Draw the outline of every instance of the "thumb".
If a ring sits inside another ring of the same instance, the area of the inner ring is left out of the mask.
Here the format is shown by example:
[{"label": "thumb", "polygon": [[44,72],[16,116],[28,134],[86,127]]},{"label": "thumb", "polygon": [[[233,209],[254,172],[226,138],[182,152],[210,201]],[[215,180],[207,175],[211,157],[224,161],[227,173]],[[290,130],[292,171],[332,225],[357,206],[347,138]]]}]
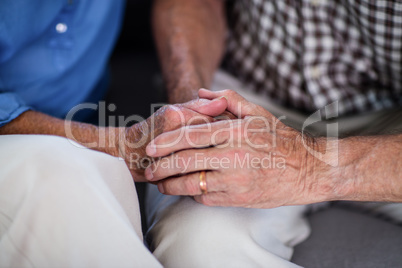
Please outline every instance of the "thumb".
[{"label": "thumb", "polygon": [[227,110],[235,115],[240,118],[243,118],[247,116],[267,116],[268,112],[263,108],[253,103],[248,101],[239,94],[232,90],[212,91],[205,89],[200,89],[198,93],[199,97],[202,98],[211,99],[215,98],[224,97],[227,99]]},{"label": "thumb", "polygon": [[226,108],[227,110],[228,104],[227,99],[223,96],[219,96],[216,98],[211,99],[213,100],[205,99],[198,99],[184,104],[185,107],[201,114],[209,116],[214,117],[218,116],[225,112]]}]

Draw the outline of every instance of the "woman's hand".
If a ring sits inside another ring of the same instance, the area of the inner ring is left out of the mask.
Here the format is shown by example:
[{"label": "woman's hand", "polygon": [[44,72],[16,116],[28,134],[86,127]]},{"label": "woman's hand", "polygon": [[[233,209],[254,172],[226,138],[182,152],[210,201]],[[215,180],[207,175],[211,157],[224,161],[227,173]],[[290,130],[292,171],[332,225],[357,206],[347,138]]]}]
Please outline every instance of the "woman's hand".
[{"label": "woman's hand", "polygon": [[146,156],[145,149],[148,143],[153,139],[162,133],[174,130],[183,126],[204,123],[213,121],[215,116],[221,115],[227,109],[227,102],[225,98],[217,98],[212,100],[202,99],[194,100],[183,104],[167,105],[161,108],[146,120],[127,128],[118,128],[114,129],[115,149],[112,154],[123,158],[126,162],[136,182],[137,181],[144,181],[144,170],[150,163],[150,158]]}]

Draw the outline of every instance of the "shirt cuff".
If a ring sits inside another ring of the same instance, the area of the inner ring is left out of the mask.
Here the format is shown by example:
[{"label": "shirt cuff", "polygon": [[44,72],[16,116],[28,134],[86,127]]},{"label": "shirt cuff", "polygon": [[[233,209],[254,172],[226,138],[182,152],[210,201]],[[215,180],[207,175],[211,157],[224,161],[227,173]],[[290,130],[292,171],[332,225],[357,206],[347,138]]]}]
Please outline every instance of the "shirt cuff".
[{"label": "shirt cuff", "polygon": [[0,127],[5,125],[12,121],[12,120],[16,118],[24,112],[28,110],[32,109],[24,103],[24,102],[20,97],[13,93],[0,93]]}]

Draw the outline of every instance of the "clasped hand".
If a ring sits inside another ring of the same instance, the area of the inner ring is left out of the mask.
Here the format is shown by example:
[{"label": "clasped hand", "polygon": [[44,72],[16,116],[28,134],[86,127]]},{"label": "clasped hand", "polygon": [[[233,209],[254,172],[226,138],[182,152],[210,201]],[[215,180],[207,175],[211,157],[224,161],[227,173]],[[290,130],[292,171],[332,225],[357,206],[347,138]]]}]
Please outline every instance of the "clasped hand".
[{"label": "clasped hand", "polygon": [[[194,196],[196,201],[209,206],[233,206],[263,208],[269,208],[287,205],[305,204],[327,200],[328,189],[319,182],[325,171],[325,165],[319,164],[308,151],[306,147],[319,151],[317,139],[303,135],[299,132],[285,125],[263,108],[247,101],[235,92],[230,90],[215,92],[200,89],[198,97],[206,99],[214,99],[224,96],[227,100],[227,110],[238,118],[211,121],[196,125],[186,126],[158,135],[146,148],[146,154],[156,160],[145,170],[145,176],[150,182],[157,183],[159,191],[164,194]],[[206,171],[208,194],[201,194],[200,182],[200,171]]]},{"label": "clasped hand", "polygon": [[154,138],[162,133],[174,130],[186,125],[205,123],[215,121],[214,117],[223,114],[227,107],[227,102],[225,98],[217,98],[213,100],[201,99],[194,100],[183,104],[169,105],[164,106],[157,111],[148,119],[129,127],[112,128],[106,133],[114,133],[108,138],[114,141],[110,149],[110,154],[123,158],[130,170],[135,182],[144,181],[144,170],[150,162],[150,158],[146,156],[145,149],[148,143]]}]

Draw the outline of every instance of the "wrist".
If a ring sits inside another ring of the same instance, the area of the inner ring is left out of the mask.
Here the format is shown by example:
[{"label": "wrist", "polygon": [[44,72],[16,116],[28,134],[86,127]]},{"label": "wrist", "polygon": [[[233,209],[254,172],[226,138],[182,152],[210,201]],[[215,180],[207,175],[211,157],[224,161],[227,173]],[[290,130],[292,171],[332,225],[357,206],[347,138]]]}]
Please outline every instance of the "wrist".
[{"label": "wrist", "polygon": [[132,172],[133,176],[138,177],[143,177],[143,173],[145,169],[149,164],[151,160],[147,157],[145,149],[147,144],[148,144],[152,135],[150,135],[150,128],[146,122],[147,121],[143,121],[130,127],[124,128],[118,128],[117,131],[118,133],[116,142],[117,142],[116,148],[118,152],[118,156],[124,159],[127,165]]},{"label": "wrist", "polygon": [[206,83],[202,79],[201,77],[195,74],[195,72],[192,72],[185,75],[180,76],[180,78],[170,80],[166,79],[169,83],[167,83],[168,102],[172,104],[180,103],[184,103],[192,100],[198,98],[198,90],[203,87],[206,87]]},{"label": "wrist", "polygon": [[[198,61],[193,59],[189,61],[184,63],[182,67],[178,69],[173,67],[174,66],[169,66],[164,73],[165,80],[168,94],[168,101],[173,104],[178,103],[182,103],[198,98],[198,90],[201,88],[207,88],[211,83],[212,75],[213,71],[207,71],[203,70]],[[170,70],[175,70],[173,72]]]},{"label": "wrist", "polygon": [[355,137],[344,139],[339,143],[339,168],[337,172],[339,189],[339,200],[364,201],[381,201],[397,202],[401,200],[401,186],[399,182],[400,167],[397,160],[400,153],[399,136]]},{"label": "wrist", "polygon": [[114,127],[97,127],[93,126],[94,130],[92,131],[94,134],[96,142],[95,141],[95,146],[87,146],[88,148],[93,149],[97,151],[103,152],[113,156],[118,157],[120,156],[119,151],[119,146],[118,148],[119,143],[118,141],[120,128]]},{"label": "wrist", "polygon": [[311,203],[323,202],[325,201],[340,200],[342,195],[349,190],[344,188],[340,189],[341,180],[339,174],[343,173],[343,168],[339,164],[339,151],[338,153],[339,140],[334,138],[315,137],[315,138],[310,137],[310,141],[304,144],[305,150],[306,148],[307,159],[306,163],[307,169],[306,175],[309,182],[309,187],[310,191],[309,194]]},{"label": "wrist", "polygon": [[141,132],[141,125],[140,123],[130,127],[111,127],[99,128],[99,138],[104,140],[103,144],[106,146],[96,148],[96,150],[109,154],[113,156],[123,158],[133,177],[134,181],[139,182],[144,181],[144,170],[147,166],[147,159],[145,159],[145,150],[143,145],[145,136]]},{"label": "wrist", "polygon": [[177,86],[179,87],[171,88],[168,92],[168,103],[172,104],[183,103],[196,99],[197,99],[198,95],[197,93],[199,88],[202,88],[198,86]]},{"label": "wrist", "polygon": [[[332,155],[333,161],[331,166],[327,164],[323,175],[326,186],[330,191],[327,200],[372,201],[387,201],[388,198],[392,198],[392,178],[391,173],[389,176],[385,175],[389,170],[380,171],[383,167],[380,163],[384,158],[380,156],[384,148],[378,144],[377,138],[369,137],[353,137],[349,138],[328,140],[328,146],[332,151]],[[322,161],[319,165],[323,166]]]}]

